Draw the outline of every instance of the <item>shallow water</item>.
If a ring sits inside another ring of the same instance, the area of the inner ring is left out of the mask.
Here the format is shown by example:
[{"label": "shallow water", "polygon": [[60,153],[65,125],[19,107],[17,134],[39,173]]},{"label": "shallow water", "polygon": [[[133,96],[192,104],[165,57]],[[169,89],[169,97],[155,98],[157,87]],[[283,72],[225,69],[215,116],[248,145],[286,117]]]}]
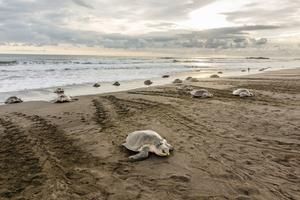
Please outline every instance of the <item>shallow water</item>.
[{"label": "shallow water", "polygon": [[[83,95],[126,90],[143,87],[143,81],[146,79],[154,80],[155,85],[171,83],[174,78],[193,73],[196,78],[205,78],[219,71],[223,72],[222,76],[237,76],[247,74],[260,73],[260,69],[272,70],[294,68],[300,66],[300,61],[296,59],[283,59],[275,58],[263,60],[257,59],[233,58],[173,58],[169,57],[153,58],[129,57],[111,57],[89,56],[65,56],[43,55],[0,55],[0,102],[2,102],[8,97],[12,95],[17,95],[26,100],[49,100],[56,96],[52,92],[54,87],[64,87],[70,95]],[[102,86],[99,88],[90,87],[94,82],[100,82]],[[115,81],[120,81],[122,86],[118,87],[110,85]],[[161,76],[167,74],[172,76],[168,79],[162,79]],[[246,73],[241,71],[246,69]]]}]

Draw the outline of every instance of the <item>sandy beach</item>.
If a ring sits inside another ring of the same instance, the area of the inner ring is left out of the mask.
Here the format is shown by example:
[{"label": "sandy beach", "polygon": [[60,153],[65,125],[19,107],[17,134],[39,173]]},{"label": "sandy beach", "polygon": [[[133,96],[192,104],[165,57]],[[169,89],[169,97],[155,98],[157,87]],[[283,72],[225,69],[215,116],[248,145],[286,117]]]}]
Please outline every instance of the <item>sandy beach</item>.
[{"label": "sandy beach", "polygon": [[[61,104],[52,104],[48,102],[25,102],[20,104],[0,106],[0,200],[28,199],[35,200],[41,199],[88,200],[134,200],[183,199],[192,200],[213,199],[262,200],[287,199],[300,200],[300,68],[291,70],[284,70],[234,78],[202,79],[198,82],[183,82],[196,88],[205,88],[215,95],[211,99],[195,99],[177,90],[175,84],[164,85],[108,94],[81,96],[77,102]],[[130,162],[126,159],[133,153],[121,146],[129,132],[147,129],[156,130],[174,146],[174,150],[169,157],[161,157],[151,154],[148,159],[138,162]],[[256,96],[249,98],[240,98],[231,95],[233,89],[242,87],[251,89]]]}]

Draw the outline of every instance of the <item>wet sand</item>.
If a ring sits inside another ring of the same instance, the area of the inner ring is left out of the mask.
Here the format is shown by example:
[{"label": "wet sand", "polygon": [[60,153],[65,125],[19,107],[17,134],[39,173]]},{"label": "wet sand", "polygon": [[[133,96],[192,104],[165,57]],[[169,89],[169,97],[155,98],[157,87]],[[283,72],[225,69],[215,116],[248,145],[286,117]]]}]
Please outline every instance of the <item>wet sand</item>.
[{"label": "wet sand", "polygon": [[[53,104],[46,102],[28,102],[14,105],[0,106],[0,199],[66,199],[108,200],[157,199],[184,199],[191,200],[214,199],[236,199],[240,200],[253,199],[300,199],[300,69],[269,72],[261,74],[236,78],[204,79],[199,82],[184,82],[197,88],[206,88],[215,95],[211,99],[193,99],[188,95],[176,90],[176,85],[168,85],[145,88],[123,92],[79,97],[79,101],[63,104]],[[138,162],[128,162],[127,157],[133,154],[120,146],[132,130],[152,129],[164,136],[175,148],[170,157],[165,158],[152,155],[146,160]],[[231,95],[231,91],[239,87],[246,87],[254,90],[255,97],[243,99]]]}]

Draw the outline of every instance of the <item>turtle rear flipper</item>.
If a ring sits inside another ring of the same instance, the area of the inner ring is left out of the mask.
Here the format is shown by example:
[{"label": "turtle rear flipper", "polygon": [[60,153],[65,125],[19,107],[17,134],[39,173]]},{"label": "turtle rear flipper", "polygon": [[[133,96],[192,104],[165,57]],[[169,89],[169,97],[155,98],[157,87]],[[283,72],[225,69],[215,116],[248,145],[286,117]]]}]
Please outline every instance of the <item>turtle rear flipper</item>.
[{"label": "turtle rear flipper", "polygon": [[149,155],[149,147],[143,147],[141,151],[139,153],[129,157],[129,160],[132,161],[138,161],[146,159]]},{"label": "turtle rear flipper", "polygon": [[137,150],[133,148],[132,147],[132,146],[127,143],[123,143],[122,146],[123,146],[129,150],[132,151],[137,152]]}]

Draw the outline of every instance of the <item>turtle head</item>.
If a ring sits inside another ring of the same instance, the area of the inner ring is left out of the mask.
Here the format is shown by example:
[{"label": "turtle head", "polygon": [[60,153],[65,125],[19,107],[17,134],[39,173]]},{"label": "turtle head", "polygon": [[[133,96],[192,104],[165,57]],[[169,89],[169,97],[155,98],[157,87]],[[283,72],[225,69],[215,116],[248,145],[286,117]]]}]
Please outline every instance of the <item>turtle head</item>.
[{"label": "turtle head", "polygon": [[213,95],[212,93],[205,93],[205,95],[204,96],[209,98],[214,96]]},{"label": "turtle head", "polygon": [[159,144],[156,145],[156,147],[154,151],[157,155],[162,156],[168,156],[170,155],[171,145],[169,145],[165,139],[161,141],[160,140]]}]

